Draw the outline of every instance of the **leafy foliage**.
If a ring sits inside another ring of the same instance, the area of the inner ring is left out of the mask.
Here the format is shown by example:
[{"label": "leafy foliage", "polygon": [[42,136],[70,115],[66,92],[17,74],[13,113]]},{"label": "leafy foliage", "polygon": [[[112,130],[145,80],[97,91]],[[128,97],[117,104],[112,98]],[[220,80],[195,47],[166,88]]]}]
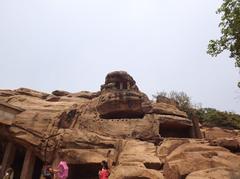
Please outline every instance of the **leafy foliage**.
[{"label": "leafy foliage", "polygon": [[168,93],[164,91],[161,92],[157,92],[157,95],[153,95],[153,97],[157,99],[159,97],[163,96],[175,101],[176,102],[177,102],[179,109],[184,110],[182,111],[187,111],[191,108],[192,108],[191,98],[184,92],[180,91],[182,92],[172,91]]},{"label": "leafy foliage", "polygon": [[210,40],[207,53],[213,56],[216,56],[226,50],[230,51],[230,58],[234,58],[235,60],[235,65],[240,68],[240,1],[238,0],[224,0],[223,4],[221,6],[217,11],[217,14],[221,14],[221,21],[219,25],[221,32],[222,36],[217,40]]},{"label": "leafy foliage", "polygon": [[196,110],[195,114],[198,118],[200,122],[204,125],[214,127],[212,126],[216,126],[226,128],[236,129],[240,129],[240,115],[230,112],[224,112],[211,108],[203,108]]},{"label": "leafy foliage", "polygon": [[210,108],[203,108],[199,106],[192,104],[191,99],[185,92],[180,92],[172,91],[169,93],[162,91],[164,92],[158,92],[157,95],[153,95],[154,98],[165,97],[166,97],[177,102],[179,109],[184,111],[188,114],[189,118],[197,118],[201,124],[212,127],[219,127],[235,129],[240,129],[240,115],[236,114],[232,112],[223,112],[216,109]]}]

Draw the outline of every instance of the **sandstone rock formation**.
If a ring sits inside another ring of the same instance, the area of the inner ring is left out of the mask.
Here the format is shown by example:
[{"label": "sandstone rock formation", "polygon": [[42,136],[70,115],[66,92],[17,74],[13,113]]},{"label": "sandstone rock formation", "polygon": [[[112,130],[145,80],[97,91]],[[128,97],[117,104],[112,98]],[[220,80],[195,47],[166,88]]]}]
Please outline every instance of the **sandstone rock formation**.
[{"label": "sandstone rock formation", "polygon": [[240,172],[236,170],[232,170],[228,168],[224,167],[218,167],[214,168],[198,171],[192,173],[185,178],[188,179],[220,179],[218,178],[225,179],[236,179],[240,178]]},{"label": "sandstone rock formation", "polygon": [[137,85],[136,87],[136,83],[130,75],[125,72],[119,71],[121,72],[114,72],[110,73],[106,76],[105,83],[105,84],[101,86],[101,94],[98,103],[96,107],[99,114],[101,118],[109,119],[134,118],[143,118],[144,116],[144,112],[142,108],[142,104],[144,100],[148,100],[144,94],[139,91]]},{"label": "sandstone rock formation", "polygon": [[166,159],[164,167],[164,174],[165,176],[169,176],[169,178],[180,178],[185,177],[191,173],[197,171],[209,169],[209,168],[226,167],[230,170],[238,170],[240,166],[240,160],[239,162],[240,157],[230,153],[229,151],[223,148],[219,147],[213,147],[206,144],[188,143],[186,143],[176,148],[170,155],[166,157]]},{"label": "sandstone rock formation", "polygon": [[[196,129],[200,130],[197,122],[189,119],[186,113],[178,109],[176,103],[168,99],[159,99],[155,102],[149,100],[145,93],[140,91],[134,79],[124,71],[116,71],[107,75],[100,91],[94,92],[83,91],[75,93],[57,90],[49,94],[23,88],[15,90],[0,90],[0,160],[1,164],[0,179],[5,169],[11,166],[14,170],[16,177],[22,179],[39,178],[44,164],[49,163],[55,167],[60,160],[67,160],[69,167],[69,179],[81,178],[86,179],[97,179],[101,160],[107,160],[111,170],[111,179],[178,179],[187,178],[191,179],[209,177],[214,175],[225,176],[229,178],[239,176],[238,171],[240,167],[240,156],[233,153],[240,151],[237,142],[239,140],[239,132],[235,130],[234,140],[231,132],[205,128],[201,130],[206,138],[201,139]],[[230,139],[226,139],[225,133],[229,134]],[[221,134],[222,138],[217,138]]]}]

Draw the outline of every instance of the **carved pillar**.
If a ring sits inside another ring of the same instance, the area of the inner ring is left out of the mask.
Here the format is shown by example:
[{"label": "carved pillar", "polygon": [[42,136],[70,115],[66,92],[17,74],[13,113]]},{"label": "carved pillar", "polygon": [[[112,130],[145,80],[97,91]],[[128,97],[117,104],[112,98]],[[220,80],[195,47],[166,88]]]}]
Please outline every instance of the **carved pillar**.
[{"label": "carved pillar", "polygon": [[25,155],[23,166],[20,179],[32,179],[32,176],[35,162],[36,158],[32,151],[31,150],[27,150],[26,154]]},{"label": "carved pillar", "polygon": [[127,85],[127,90],[130,90],[130,86],[131,88],[130,83],[128,80]]},{"label": "carved pillar", "polygon": [[189,137],[192,138],[197,138],[195,132],[195,127],[193,126],[188,129],[189,131]]},{"label": "carved pillar", "polygon": [[199,126],[199,120],[198,119],[193,117],[192,119],[194,130],[195,136],[196,138],[200,138],[201,139],[202,138],[202,134]]},{"label": "carved pillar", "polygon": [[2,167],[0,173],[0,178],[3,178],[4,173],[7,168],[9,168],[12,163],[15,156],[16,148],[15,150],[15,145],[11,142],[9,142],[6,147],[3,158],[1,166]]},{"label": "carved pillar", "polygon": [[120,90],[124,89],[123,88],[123,82],[120,82]]}]

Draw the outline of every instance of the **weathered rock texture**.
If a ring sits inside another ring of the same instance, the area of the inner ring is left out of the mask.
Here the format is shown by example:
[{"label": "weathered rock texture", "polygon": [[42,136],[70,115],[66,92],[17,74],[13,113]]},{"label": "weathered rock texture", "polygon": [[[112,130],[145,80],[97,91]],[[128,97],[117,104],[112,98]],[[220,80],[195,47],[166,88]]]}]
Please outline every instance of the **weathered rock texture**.
[{"label": "weathered rock texture", "polygon": [[[87,91],[73,93],[57,90],[49,94],[22,88],[15,90],[0,90],[0,161],[2,165],[1,175],[7,167],[12,166],[20,179],[40,178],[40,171],[45,161],[55,166],[61,160],[66,160],[69,165],[69,178],[97,179],[101,160],[108,161],[111,171],[110,179],[180,179],[186,177],[190,179],[218,176],[239,176],[240,162],[240,156],[233,153],[239,151],[239,134],[236,130],[233,140],[232,132],[228,139],[218,131],[211,132],[212,129],[203,129],[206,139],[196,139],[198,135],[195,129],[199,129],[198,123],[191,121],[185,112],[179,110],[176,103],[168,99],[159,99],[155,102],[150,101],[146,95],[140,91],[134,79],[127,72],[117,71],[108,74],[100,91],[92,93]],[[20,169],[33,169],[32,176]],[[221,134],[222,138],[215,137]]]}]

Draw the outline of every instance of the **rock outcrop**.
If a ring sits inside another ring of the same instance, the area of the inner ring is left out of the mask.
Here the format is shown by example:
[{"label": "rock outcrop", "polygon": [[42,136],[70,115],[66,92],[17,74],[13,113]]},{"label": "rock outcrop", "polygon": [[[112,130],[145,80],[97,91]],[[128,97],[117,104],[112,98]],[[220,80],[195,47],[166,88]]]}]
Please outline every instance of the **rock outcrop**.
[{"label": "rock outcrop", "polygon": [[170,155],[166,157],[166,161],[164,167],[164,175],[169,177],[166,178],[173,178],[179,179],[187,176],[191,173],[197,171],[209,169],[209,168],[226,167],[233,170],[238,170],[240,166],[240,157],[230,153],[229,151],[223,148],[210,146],[206,144],[188,143],[184,143],[186,144],[181,145],[178,147],[173,151],[172,151]]},{"label": "rock outcrop", "polygon": [[236,179],[240,178],[240,172],[236,170],[233,170],[229,168],[223,167],[216,167],[218,168],[214,168],[198,171],[194,172],[187,176],[186,179],[220,179],[218,178],[225,179]]},{"label": "rock outcrop", "polygon": [[234,153],[238,148],[239,132],[235,131],[234,141],[231,132],[222,132],[220,128],[218,131],[206,128],[202,129],[205,139],[197,139],[196,129],[199,129],[198,123],[191,121],[185,112],[179,110],[176,103],[166,98],[157,100],[157,102],[150,101],[146,95],[140,91],[134,79],[127,72],[118,71],[108,74],[99,92],[93,92],[83,91],[75,93],[57,90],[49,94],[23,88],[15,90],[0,90],[0,157],[1,167],[0,178],[5,170],[10,166],[14,169],[16,177],[23,179],[39,178],[41,169],[46,162],[56,166],[60,160],[67,160],[69,167],[69,179],[82,178],[98,178],[98,172],[102,160],[107,160],[111,171],[110,179],[164,179],[176,179],[187,178],[191,179],[215,176],[239,176],[240,162],[240,157]]},{"label": "rock outcrop", "polygon": [[96,107],[98,112],[99,112],[101,118],[109,119],[134,118],[143,118],[144,116],[144,112],[142,108],[142,103],[146,100],[146,95],[140,92],[136,84],[136,83],[130,75],[125,72],[119,71],[121,72],[114,72],[110,73],[106,76],[105,83],[105,84],[101,86],[101,94],[98,103]]}]

